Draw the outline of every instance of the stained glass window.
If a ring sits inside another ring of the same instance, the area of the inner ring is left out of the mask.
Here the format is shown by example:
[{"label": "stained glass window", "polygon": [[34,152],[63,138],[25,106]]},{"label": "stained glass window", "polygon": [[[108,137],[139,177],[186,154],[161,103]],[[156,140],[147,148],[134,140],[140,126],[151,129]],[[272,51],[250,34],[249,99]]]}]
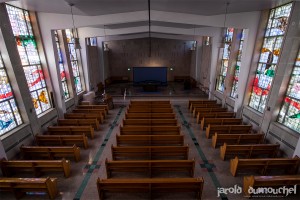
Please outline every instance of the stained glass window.
[{"label": "stained glass window", "polygon": [[66,34],[68,46],[72,68],[74,79],[76,91],[77,94],[83,91],[81,81],[80,75],[79,66],[78,60],[75,47],[75,43],[73,33],[74,32],[70,29],[66,29]]},{"label": "stained glass window", "polygon": [[299,51],[292,74],[291,75],[290,80],[286,94],[282,107],[279,113],[278,122],[279,122],[290,128],[295,130],[300,133],[300,49]]},{"label": "stained glass window", "polygon": [[239,38],[240,38],[240,41],[239,48],[237,56],[235,69],[234,73],[233,82],[231,93],[231,97],[235,98],[237,94],[238,83],[238,79],[240,71],[241,64],[242,50],[244,42],[244,29],[243,29]]},{"label": "stained glass window", "polygon": [[255,78],[253,82],[249,106],[258,111],[262,113],[265,109],[266,103],[275,73],[282,44],[285,32],[287,27],[292,5],[291,3],[285,5],[275,8],[270,11],[268,22],[264,38],[263,47],[262,47]]},{"label": "stained glass window", "polygon": [[15,7],[8,5],[6,5],[7,10],[12,29],[14,34],[17,45],[18,50],[27,82],[31,95],[35,110],[37,115],[42,113],[51,108],[50,104],[43,71],[41,67],[41,63],[37,48],[36,40],[35,40],[28,11]]},{"label": "stained glass window", "polygon": [[64,96],[65,100],[66,100],[70,98],[70,94],[69,93],[67,81],[66,74],[63,62],[62,51],[61,53],[60,43],[58,35],[58,32],[55,30],[54,32],[56,45],[57,49],[58,57],[59,64],[60,76],[61,81],[64,94]]},{"label": "stained glass window", "polygon": [[1,135],[9,131],[23,123],[18,109],[10,83],[9,79],[6,72],[2,59],[1,54],[0,55],[0,135]]},{"label": "stained glass window", "polygon": [[224,92],[225,77],[226,77],[228,67],[228,63],[229,61],[231,44],[233,36],[234,28],[227,28],[226,30],[225,41],[222,58],[221,63],[221,68],[220,72],[218,76],[217,82],[216,89],[217,90],[221,92]]}]

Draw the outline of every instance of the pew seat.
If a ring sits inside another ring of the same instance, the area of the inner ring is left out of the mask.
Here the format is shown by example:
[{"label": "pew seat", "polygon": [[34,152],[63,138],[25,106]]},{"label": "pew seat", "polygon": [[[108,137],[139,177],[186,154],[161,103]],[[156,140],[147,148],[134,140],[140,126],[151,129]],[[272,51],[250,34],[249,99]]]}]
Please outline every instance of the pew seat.
[{"label": "pew seat", "polygon": [[209,118],[203,117],[201,121],[201,125],[200,125],[202,130],[204,130],[209,124],[212,125],[241,125],[242,123],[242,119],[240,118]]},{"label": "pew seat", "polygon": [[277,157],[275,156],[277,155],[280,145],[278,144],[261,144],[241,145],[227,145],[225,142],[220,148],[220,156],[222,160],[225,160],[226,156],[240,156],[248,158],[251,158],[255,156],[265,156],[269,158]]},{"label": "pew seat", "polygon": [[129,193],[127,192],[134,193],[147,193],[151,196],[148,198],[152,199],[151,193],[159,193],[164,192],[169,193],[180,192],[178,193],[187,192],[192,192],[196,193],[196,198],[201,199],[204,181],[203,178],[149,178],[131,179],[133,178],[127,179],[103,179],[97,178],[97,187],[100,200],[105,199],[105,194],[106,192]]},{"label": "pew seat", "polygon": [[65,119],[96,119],[101,123],[105,122],[104,121],[104,116],[103,118],[102,114],[96,113],[65,113],[64,116]]},{"label": "pew seat", "polygon": [[170,101],[166,100],[162,100],[161,102],[161,100],[153,101],[136,101],[132,100],[134,101],[130,101],[130,105],[160,105],[164,104],[166,105],[170,105]]},{"label": "pew seat", "polygon": [[58,126],[92,126],[95,130],[99,130],[99,121],[96,119],[59,119],[58,122]]},{"label": "pew seat", "polygon": [[77,109],[104,109],[106,112],[106,114],[109,114],[109,108],[107,104],[105,105],[79,105],[78,104]]},{"label": "pew seat", "polygon": [[184,144],[184,136],[182,135],[117,135],[116,139],[117,143],[117,146],[183,146]]},{"label": "pew seat", "polygon": [[173,113],[173,108],[152,108],[146,107],[142,108],[138,107],[139,108],[129,108],[127,111],[127,113]]},{"label": "pew seat", "polygon": [[35,140],[38,146],[73,146],[75,143],[75,145],[84,147],[86,150],[88,147],[88,140],[86,135],[85,137],[85,134],[80,135],[36,135]]},{"label": "pew seat", "polygon": [[194,113],[196,109],[207,108],[221,108],[222,106],[222,104],[218,104],[210,103],[208,104],[192,104],[191,109],[190,107],[190,112],[193,113]]},{"label": "pew seat", "polygon": [[22,153],[24,158],[27,159],[33,159],[40,158],[52,160],[54,159],[68,157],[73,157],[76,162],[78,162],[80,159],[80,148],[75,145],[74,145],[71,147],[63,146],[65,147],[51,146],[26,146],[22,145],[20,148],[21,153]]},{"label": "pew seat", "polygon": [[214,112],[208,113],[202,112],[198,112],[197,116],[196,121],[197,124],[201,123],[201,121],[204,117],[209,118],[233,118],[235,117],[235,113],[233,112]]},{"label": "pew seat", "polygon": [[181,130],[180,126],[138,126],[126,125],[120,128],[120,135],[179,135]]},{"label": "pew seat", "polygon": [[106,168],[107,178],[111,178],[112,177],[112,173],[129,172],[139,172],[146,173],[150,178],[154,173],[161,172],[183,172],[188,173],[190,177],[194,176],[195,160],[145,160],[131,161],[133,160],[125,161],[110,161],[106,160],[105,163]]},{"label": "pew seat", "polygon": [[103,109],[86,109],[80,108],[82,109],[73,109],[72,112],[75,113],[97,113],[101,115],[102,115],[103,118],[107,117],[105,116],[107,115],[105,110]]},{"label": "pew seat", "polygon": [[[293,189],[289,192],[293,194],[298,194],[299,191],[297,191],[297,185],[299,188],[300,182],[300,175],[283,175],[279,176],[245,176],[243,180],[243,191],[246,197],[252,197],[251,188],[256,189],[260,186],[260,188],[271,187],[275,189],[279,187],[282,187],[291,188]],[[279,197],[281,197],[281,195],[286,196],[281,193]],[[259,194],[262,195],[268,195],[266,194]],[[275,194],[270,194],[273,195]]]},{"label": "pew seat", "polygon": [[217,132],[219,134],[246,134],[251,132],[252,128],[252,126],[250,125],[211,125],[209,124],[206,129],[206,138],[211,138],[213,134]]},{"label": "pew seat", "polygon": [[222,112],[227,112],[227,108],[217,108],[219,107],[215,108],[214,107],[212,108],[197,108],[193,110],[193,117],[196,118],[199,112],[200,113],[207,113]]},{"label": "pew seat", "polygon": [[125,115],[125,119],[176,119],[176,117],[175,113],[126,113]]},{"label": "pew seat", "polygon": [[264,139],[264,134],[223,134],[215,133],[212,137],[212,147],[215,148],[219,146],[219,145],[223,145],[223,143],[232,144],[258,144],[263,143]]},{"label": "pew seat", "polygon": [[48,193],[50,199],[55,199],[55,198],[58,194],[57,183],[57,179],[55,178],[48,178],[50,177],[44,178],[2,178],[1,176],[0,181],[0,190],[2,191],[6,191],[13,192],[17,200],[23,196],[28,192],[44,192]]},{"label": "pew seat", "polygon": [[290,175],[297,174],[300,162],[300,158],[296,156],[293,158],[266,158],[240,159],[236,156],[235,158],[230,160],[230,171],[233,176],[236,176],[237,172],[242,169],[253,170],[259,170],[262,175],[266,175],[267,172],[271,170],[285,170],[284,174],[288,174]]},{"label": "pew seat", "polygon": [[123,126],[128,125],[134,125],[139,126],[143,125],[152,126],[177,126],[178,124],[177,120],[175,119],[124,119],[123,122]]},{"label": "pew seat", "polygon": [[80,135],[84,134],[92,139],[94,138],[94,129],[90,126],[49,126],[48,129],[48,134],[53,135]]},{"label": "pew seat", "polygon": [[188,146],[125,146],[112,146],[111,148],[112,156],[113,160],[150,160],[154,159],[161,160],[167,160],[174,159],[187,160],[188,158],[188,154],[189,150]]},{"label": "pew seat", "polygon": [[33,172],[33,173],[35,177],[39,177],[43,172],[54,171],[61,171],[65,174],[64,175],[66,178],[70,176],[70,168],[71,168],[69,160],[61,159],[63,160],[53,160],[49,161],[43,160],[12,160],[8,161],[4,159],[3,158],[0,162],[2,172],[3,176],[8,177],[16,173],[21,172]]},{"label": "pew seat", "polygon": [[191,106],[191,104],[206,104],[210,103],[217,104],[217,100],[213,100],[204,99],[200,100],[189,100],[188,103],[188,108],[192,107]]}]

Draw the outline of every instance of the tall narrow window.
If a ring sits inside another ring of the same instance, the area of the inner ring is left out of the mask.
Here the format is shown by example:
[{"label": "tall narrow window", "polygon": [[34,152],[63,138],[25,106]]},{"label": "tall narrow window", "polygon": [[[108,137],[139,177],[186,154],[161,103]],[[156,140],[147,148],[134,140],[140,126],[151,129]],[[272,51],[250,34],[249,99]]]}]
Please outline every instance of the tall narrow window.
[{"label": "tall narrow window", "polygon": [[249,106],[258,111],[263,113],[272,83],[273,78],[275,74],[276,68],[277,66],[282,44],[287,27],[292,5],[291,3],[275,8],[270,11],[269,18],[264,38],[263,47],[262,47],[255,78],[253,82]]},{"label": "tall narrow window", "polygon": [[221,62],[221,66],[220,73],[218,76],[217,84],[216,86],[216,90],[221,91],[219,92],[224,92],[225,79],[226,77],[228,66],[229,61],[231,44],[233,36],[234,28],[227,28],[225,37],[223,53]]},{"label": "tall narrow window", "polygon": [[284,102],[281,109],[279,114],[278,121],[279,122],[292,129],[300,133],[300,49],[299,51],[292,74],[291,75],[290,80],[284,101]]},{"label": "tall narrow window", "polygon": [[9,79],[6,72],[2,59],[1,54],[0,55],[0,135],[2,135],[23,123],[18,109],[10,83]]},{"label": "tall narrow window", "polygon": [[74,38],[73,33],[71,29],[67,29],[65,30],[66,34],[69,51],[70,57],[74,79],[76,91],[77,94],[83,91],[82,86],[80,75],[78,60],[76,52]]},{"label": "tall narrow window", "polygon": [[16,42],[19,54],[30,92],[36,113],[38,115],[46,111],[51,108],[50,102],[49,101],[48,92],[46,87],[46,83],[44,79],[44,74],[42,69],[41,64],[40,58],[38,53],[36,41],[34,36],[28,11],[15,7],[6,4],[7,11],[9,16],[10,22]]},{"label": "tall narrow window", "polygon": [[238,82],[239,75],[240,71],[241,64],[242,50],[244,42],[244,28],[241,33],[240,40],[239,48],[237,56],[235,70],[233,79],[233,83],[232,87],[231,94],[230,96],[234,98],[235,98],[237,94]]},{"label": "tall narrow window", "polygon": [[60,45],[60,43],[57,31],[55,30],[54,32],[56,45],[57,49],[58,57],[59,64],[60,76],[61,81],[64,94],[64,96],[65,100],[66,100],[70,98],[70,96],[68,88],[67,80],[64,66],[63,61]]}]

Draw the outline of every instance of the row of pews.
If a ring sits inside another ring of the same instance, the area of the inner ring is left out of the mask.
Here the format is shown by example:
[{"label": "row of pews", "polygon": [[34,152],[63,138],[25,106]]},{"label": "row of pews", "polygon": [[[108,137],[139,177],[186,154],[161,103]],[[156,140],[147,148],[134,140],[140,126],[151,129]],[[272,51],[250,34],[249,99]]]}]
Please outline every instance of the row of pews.
[{"label": "row of pews", "polygon": [[[80,105],[70,113],[64,115],[65,119],[58,119],[57,126],[49,126],[47,132],[43,134],[37,134],[35,137],[35,146],[26,146],[22,145],[20,148],[21,160],[9,160],[1,159],[0,164],[3,177],[0,178],[0,190],[13,192],[17,200],[29,192],[43,192],[47,193],[50,199],[55,199],[58,194],[58,189],[57,187],[58,177],[52,177],[40,178],[50,172],[63,172],[65,179],[71,176],[71,163],[70,158],[77,162],[81,160],[80,147],[86,149],[89,147],[88,142],[88,138],[93,139],[95,130],[99,130],[100,124],[104,122],[104,120],[108,113],[108,105]],[[35,178],[21,178],[25,171],[26,174],[31,173]]]},{"label": "row of pews", "polygon": [[[265,143],[263,134],[255,133],[252,129],[251,125],[244,125],[242,118],[235,118],[235,112],[229,112],[214,100],[190,100],[188,104],[189,109],[193,116],[196,117],[196,122],[200,124],[200,129],[205,131],[205,135],[207,139],[212,139],[212,147],[216,148],[220,146],[220,156],[222,160],[231,157],[230,164],[230,173],[235,177],[239,172],[244,171],[251,176],[244,176],[243,190],[246,197],[252,197],[249,188],[268,187],[289,187],[300,184],[300,175],[297,175],[299,170],[300,160],[296,155],[294,158],[281,158],[277,157],[280,146],[279,144],[267,144]],[[261,176],[256,176],[254,170],[259,172]],[[266,176],[270,173],[277,174]]]},{"label": "row of pews", "polygon": [[[116,137],[116,146],[111,147],[112,160],[105,160],[107,179],[97,179],[97,186],[100,199],[105,199],[108,193],[148,193],[151,200],[154,194],[165,192],[170,193],[196,193],[196,198],[201,199],[203,185],[204,183],[203,178],[194,178],[195,160],[188,160],[189,147],[184,145],[184,138],[182,134],[172,107],[169,101],[131,101],[119,131]],[[142,178],[133,178],[137,176],[140,177],[142,174]],[[171,175],[172,179],[167,177]]]}]

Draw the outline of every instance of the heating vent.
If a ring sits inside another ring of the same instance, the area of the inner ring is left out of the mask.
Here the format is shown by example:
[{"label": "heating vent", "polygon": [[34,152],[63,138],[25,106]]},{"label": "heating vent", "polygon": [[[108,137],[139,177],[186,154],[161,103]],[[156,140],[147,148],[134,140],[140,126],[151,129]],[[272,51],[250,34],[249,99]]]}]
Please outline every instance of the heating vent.
[{"label": "heating vent", "polygon": [[295,147],[294,147],[286,141],[281,138],[272,132],[270,131],[269,130],[268,134],[272,135],[272,136],[284,144],[290,148],[290,149],[295,150]]},{"label": "heating vent", "polygon": [[259,123],[255,121],[251,118],[248,116],[244,114],[243,113],[243,117],[247,118],[249,120],[255,124],[255,125],[260,126],[260,124]]},{"label": "heating vent", "polygon": [[32,136],[32,133],[29,133],[29,134],[25,136],[18,141],[16,142],[5,150],[5,152],[8,152],[15,147],[20,143],[22,142],[29,137]]}]

